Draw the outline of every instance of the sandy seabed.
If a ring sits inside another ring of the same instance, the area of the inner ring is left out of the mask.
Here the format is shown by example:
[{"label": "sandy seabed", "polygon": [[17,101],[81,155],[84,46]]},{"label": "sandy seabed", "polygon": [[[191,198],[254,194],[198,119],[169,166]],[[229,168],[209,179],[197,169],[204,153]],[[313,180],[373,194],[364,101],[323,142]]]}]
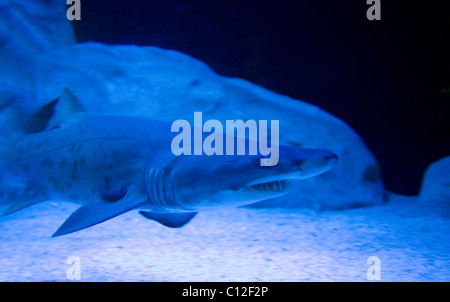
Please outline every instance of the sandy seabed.
[{"label": "sandy seabed", "polygon": [[[380,260],[376,267],[381,281],[450,281],[450,220],[436,216],[426,215],[403,200],[393,200],[388,205],[334,212],[316,212],[312,210],[233,208],[199,213],[193,221],[181,229],[170,229],[142,217],[135,212],[130,212],[101,224],[66,236],[51,238],[52,234],[77,206],[70,204],[43,203],[0,219],[0,281],[68,281],[75,276],[84,281],[305,281],[368,281],[367,272],[375,263],[367,263],[368,257],[375,256]],[[78,275],[73,274],[76,262]]]}]

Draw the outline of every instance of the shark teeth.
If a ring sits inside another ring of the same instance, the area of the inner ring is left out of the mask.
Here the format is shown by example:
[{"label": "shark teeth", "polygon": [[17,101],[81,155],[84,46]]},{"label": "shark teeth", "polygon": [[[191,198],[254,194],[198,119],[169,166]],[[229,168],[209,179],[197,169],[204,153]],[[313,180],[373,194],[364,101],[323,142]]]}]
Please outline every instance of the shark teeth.
[{"label": "shark teeth", "polygon": [[278,191],[282,192],[286,191],[291,188],[290,187],[290,183],[286,180],[277,180],[279,181],[275,181],[269,182],[256,184],[249,187],[251,189],[257,190],[260,191]]}]

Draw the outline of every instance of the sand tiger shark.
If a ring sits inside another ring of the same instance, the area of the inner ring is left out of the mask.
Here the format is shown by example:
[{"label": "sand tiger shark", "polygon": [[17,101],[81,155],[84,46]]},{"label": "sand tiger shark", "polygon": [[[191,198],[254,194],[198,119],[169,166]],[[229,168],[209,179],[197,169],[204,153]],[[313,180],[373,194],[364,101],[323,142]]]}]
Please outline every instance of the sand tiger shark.
[{"label": "sand tiger shark", "polygon": [[4,215],[10,214],[35,204],[46,201],[69,202],[80,204],[79,208],[62,224],[52,237],[68,234],[100,223],[132,210],[137,210],[145,217],[168,227],[177,228],[187,224],[199,211],[220,207],[245,205],[286,194],[290,190],[292,180],[315,176],[329,170],[337,162],[337,155],[327,150],[279,146],[279,163],[274,166],[260,166],[260,157],[251,155],[215,156],[174,155],[170,149],[172,136],[170,123],[144,118],[121,116],[100,116],[86,113],[82,106],[70,91],[65,90],[61,97],[44,106],[31,117],[20,134],[16,133],[5,139],[0,146],[0,174],[1,188],[15,188],[3,193],[11,202]]}]

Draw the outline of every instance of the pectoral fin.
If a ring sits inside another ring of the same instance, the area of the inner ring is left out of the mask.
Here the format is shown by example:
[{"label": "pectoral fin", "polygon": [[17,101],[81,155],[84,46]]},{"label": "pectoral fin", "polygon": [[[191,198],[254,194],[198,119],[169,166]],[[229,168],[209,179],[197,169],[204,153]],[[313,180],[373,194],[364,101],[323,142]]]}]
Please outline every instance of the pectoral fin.
[{"label": "pectoral fin", "polygon": [[78,231],[88,227],[93,226],[122,214],[143,205],[147,202],[145,198],[138,198],[132,197],[128,194],[121,199],[113,203],[107,202],[100,202],[84,205],[75,211],[59,228],[51,237],[56,237]]},{"label": "pectoral fin", "polygon": [[140,214],[146,218],[156,221],[163,225],[167,227],[174,228],[179,228],[183,226],[189,222],[190,220],[196,216],[197,212],[177,213],[157,213],[146,211],[139,211]]}]

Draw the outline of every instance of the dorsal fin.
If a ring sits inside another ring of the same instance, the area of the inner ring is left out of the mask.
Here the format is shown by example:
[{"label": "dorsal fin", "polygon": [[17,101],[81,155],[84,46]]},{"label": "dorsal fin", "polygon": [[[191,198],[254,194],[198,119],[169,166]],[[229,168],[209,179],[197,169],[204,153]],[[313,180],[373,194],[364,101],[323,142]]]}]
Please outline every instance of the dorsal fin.
[{"label": "dorsal fin", "polygon": [[45,130],[49,121],[52,117],[54,113],[54,108],[59,99],[58,98],[43,106],[34,113],[26,122],[22,130],[26,133],[35,133],[40,132]]},{"label": "dorsal fin", "polygon": [[79,120],[85,117],[86,111],[72,92],[65,87],[60,97],[43,106],[34,113],[28,120],[24,127],[24,133],[35,133],[50,129],[52,129],[66,126]]},{"label": "dorsal fin", "polygon": [[68,89],[64,88],[63,92],[56,105],[55,106],[54,114],[48,123],[46,129],[51,129],[66,126],[75,122],[85,117],[87,113],[84,107],[78,100],[74,94]]}]

